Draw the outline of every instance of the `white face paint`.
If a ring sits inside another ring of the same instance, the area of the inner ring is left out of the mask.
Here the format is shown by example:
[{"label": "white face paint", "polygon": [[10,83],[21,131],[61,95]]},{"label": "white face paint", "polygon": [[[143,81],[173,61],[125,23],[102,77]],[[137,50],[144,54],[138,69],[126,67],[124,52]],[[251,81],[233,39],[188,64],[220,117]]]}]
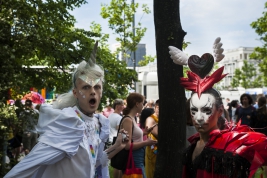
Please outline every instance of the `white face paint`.
[{"label": "white face paint", "polygon": [[83,98],[85,99],[85,96],[81,90],[79,90],[79,93],[82,97]]},{"label": "white face paint", "polygon": [[191,97],[190,104],[190,111],[192,116],[193,122],[201,127],[202,127],[203,124],[207,124],[212,121],[209,120],[213,115],[216,111],[215,102],[215,98],[213,95],[204,93],[205,94],[201,94],[200,99],[196,93]]}]

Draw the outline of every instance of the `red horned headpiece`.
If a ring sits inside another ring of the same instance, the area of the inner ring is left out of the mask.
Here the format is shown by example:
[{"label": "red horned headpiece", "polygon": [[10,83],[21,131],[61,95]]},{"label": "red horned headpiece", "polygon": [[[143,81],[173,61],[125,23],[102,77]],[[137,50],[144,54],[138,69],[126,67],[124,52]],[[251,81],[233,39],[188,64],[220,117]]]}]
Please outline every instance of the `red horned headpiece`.
[{"label": "red horned headpiece", "polygon": [[222,74],[223,72],[224,67],[222,67],[215,71],[212,75],[208,76],[207,75],[209,74],[213,67],[214,63],[214,59],[212,55],[208,53],[204,53],[200,59],[198,56],[194,55],[190,56],[188,60],[188,65],[191,71],[187,71],[188,78],[183,78],[183,76],[180,80],[182,85],[187,89],[197,93],[199,98],[201,94],[201,93],[213,87],[214,84],[218,82],[226,76],[228,74]]}]

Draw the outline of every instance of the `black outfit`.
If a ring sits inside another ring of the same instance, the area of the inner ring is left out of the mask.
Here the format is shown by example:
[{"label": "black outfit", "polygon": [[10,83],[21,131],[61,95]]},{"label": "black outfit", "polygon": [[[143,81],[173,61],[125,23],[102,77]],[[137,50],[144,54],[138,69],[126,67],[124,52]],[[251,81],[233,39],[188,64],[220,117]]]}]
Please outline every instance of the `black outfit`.
[{"label": "black outfit", "polygon": [[231,103],[229,103],[227,104],[228,108],[227,111],[228,111],[230,119],[232,119],[232,108]]},{"label": "black outfit", "polygon": [[[235,115],[239,116],[237,117],[239,118],[236,118],[241,120],[241,125],[247,125],[253,127],[254,123],[256,119],[256,111],[255,107],[254,107],[250,105],[250,106],[246,108],[240,107],[237,108],[235,114]],[[250,117],[250,119],[247,118],[248,114]]]},{"label": "black outfit", "polygon": [[262,111],[265,109],[266,111],[266,107],[262,107],[258,109],[257,110],[257,116],[255,122],[255,124],[253,126],[255,131],[262,133],[266,135],[267,135],[267,113]]}]

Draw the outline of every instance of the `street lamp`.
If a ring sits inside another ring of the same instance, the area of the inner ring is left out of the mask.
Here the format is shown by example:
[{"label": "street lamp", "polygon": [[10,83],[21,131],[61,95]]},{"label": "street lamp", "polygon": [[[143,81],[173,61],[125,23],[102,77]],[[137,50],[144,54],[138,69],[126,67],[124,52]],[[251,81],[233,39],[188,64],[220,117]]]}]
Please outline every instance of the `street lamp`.
[{"label": "street lamp", "polygon": [[[135,13],[134,11],[133,15],[132,19],[133,17],[132,25],[133,39],[135,36]],[[136,50],[134,50],[133,53],[133,63],[134,71],[136,71]],[[134,82],[134,89],[136,92],[136,82]],[[134,0],[133,0],[132,0],[133,6],[135,2]]]}]

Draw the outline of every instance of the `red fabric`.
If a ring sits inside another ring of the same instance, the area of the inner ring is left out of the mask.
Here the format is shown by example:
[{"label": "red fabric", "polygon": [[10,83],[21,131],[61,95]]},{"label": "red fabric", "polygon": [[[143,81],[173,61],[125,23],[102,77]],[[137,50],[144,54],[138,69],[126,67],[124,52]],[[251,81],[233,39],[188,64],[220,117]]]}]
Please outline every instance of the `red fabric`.
[{"label": "red fabric", "polygon": [[134,162],[133,156],[132,154],[132,150],[133,144],[131,144],[129,152],[128,160],[127,165],[127,167],[122,177],[123,178],[143,178],[142,171],[142,169],[140,168],[136,168]]},{"label": "red fabric", "polygon": [[31,92],[25,95],[22,99],[23,100],[27,100],[27,99],[32,101],[33,103],[37,104],[41,104],[45,102],[45,99],[42,97],[43,96],[38,93],[33,91],[31,91]]},{"label": "red fabric", "polygon": [[[206,145],[208,147],[215,149],[222,150],[225,152],[229,152],[237,154],[247,160],[251,163],[250,169],[250,173],[249,178],[252,177],[255,172],[260,166],[267,165],[267,137],[263,134],[254,131],[249,127],[245,125],[240,125],[240,121],[237,126],[233,126],[226,130],[221,131],[219,130],[213,130],[210,134],[210,139]],[[210,173],[208,173],[204,170],[199,170],[197,173],[197,178],[218,178],[223,176],[217,175]],[[189,143],[196,143],[199,139],[199,132],[188,139]],[[187,177],[185,171],[183,174],[183,178]]]},{"label": "red fabric", "polygon": [[[207,172],[204,170],[199,170],[198,169],[196,178],[228,178],[227,176],[219,175],[214,175],[216,174],[211,175],[213,174]],[[183,169],[183,176],[182,174],[183,178],[187,178],[188,177],[185,171],[185,166]]]},{"label": "red fabric", "polygon": [[222,74],[224,68],[222,65],[222,67],[216,70],[211,76],[207,76],[203,79],[202,79],[196,74],[190,71],[187,71],[187,74],[188,78],[180,78],[180,82],[182,86],[183,86],[187,89],[197,93],[199,97],[201,93],[211,88],[212,88],[213,85],[218,82],[228,74]]}]

